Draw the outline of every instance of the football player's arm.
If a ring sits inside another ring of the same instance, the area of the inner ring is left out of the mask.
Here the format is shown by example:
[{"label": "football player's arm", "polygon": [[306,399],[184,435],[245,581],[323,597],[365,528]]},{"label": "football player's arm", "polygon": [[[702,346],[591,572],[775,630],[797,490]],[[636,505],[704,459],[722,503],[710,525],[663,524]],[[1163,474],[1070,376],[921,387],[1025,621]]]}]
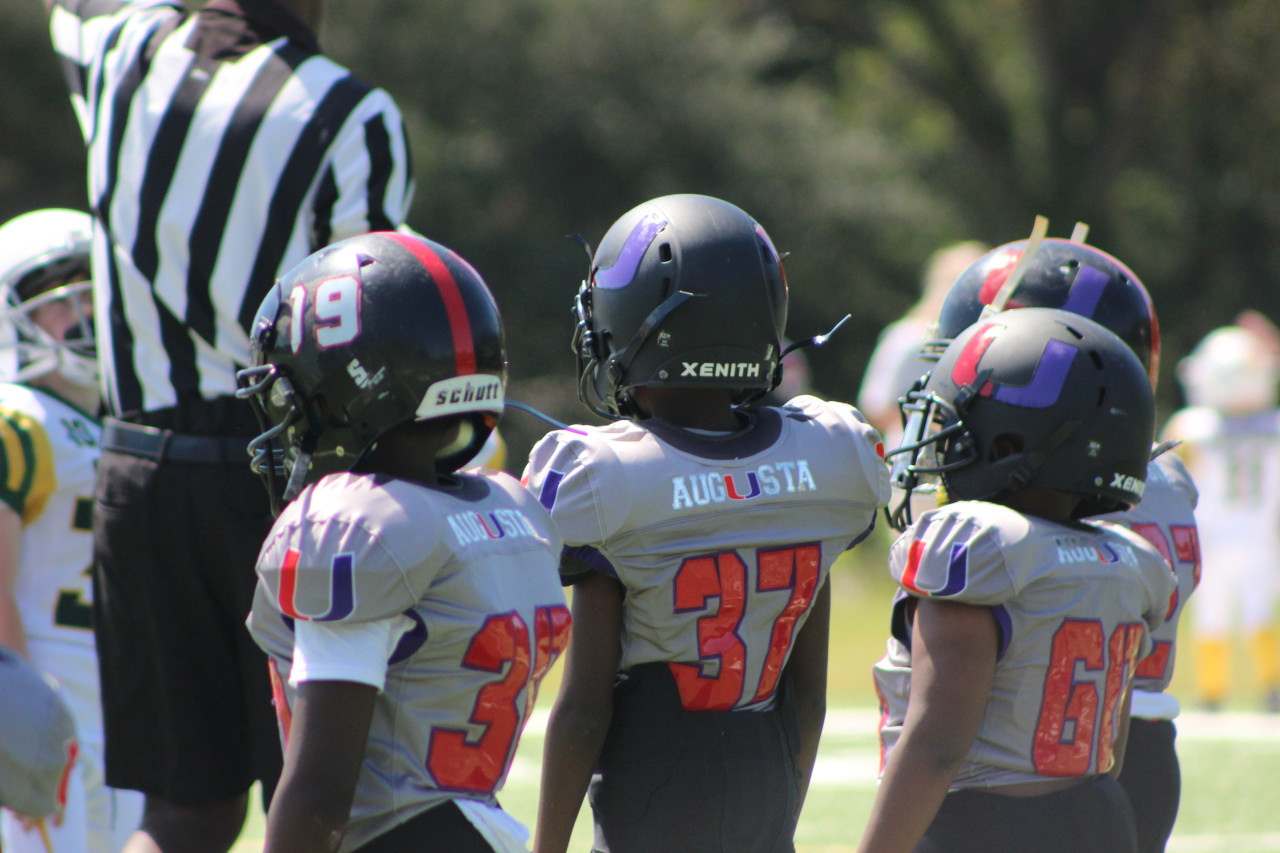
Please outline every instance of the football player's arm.
[{"label": "football player's arm", "polygon": [[29,659],[25,630],[15,595],[15,589],[19,566],[21,537],[23,529],[21,516],[6,504],[0,504],[0,645],[4,645],[25,659]]},{"label": "football player's arm", "polygon": [[915,847],[933,820],[962,761],[976,737],[985,710],[997,663],[998,631],[995,620],[988,608],[923,598],[916,607],[912,633],[911,687],[902,735],[889,756],[858,851],[865,853],[907,853]]},{"label": "football player's arm", "polygon": [[267,816],[265,848],[275,853],[308,853],[337,851],[347,823],[369,731],[377,688],[364,683],[317,680],[298,684],[282,774]]},{"label": "football player's arm", "polygon": [[800,748],[797,758],[799,794],[799,807],[802,808],[816,758],[825,718],[830,610],[830,581],[826,580],[819,591],[808,617],[796,637],[787,668],[794,692],[800,733]]},{"label": "football player's arm", "polygon": [[613,687],[619,662],[623,593],[622,585],[611,576],[593,572],[572,587],[572,628],[566,653],[563,680],[549,719],[545,741],[534,849],[535,853],[561,853],[567,849],[582,802],[611,723]]}]

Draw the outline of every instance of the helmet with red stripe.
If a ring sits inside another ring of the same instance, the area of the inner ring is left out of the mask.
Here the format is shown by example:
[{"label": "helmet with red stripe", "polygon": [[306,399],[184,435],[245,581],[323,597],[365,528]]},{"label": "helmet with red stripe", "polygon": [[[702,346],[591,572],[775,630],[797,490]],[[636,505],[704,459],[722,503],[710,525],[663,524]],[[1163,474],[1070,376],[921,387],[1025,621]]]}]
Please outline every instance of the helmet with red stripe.
[{"label": "helmet with red stripe", "polygon": [[1126,265],[1106,252],[1076,240],[1048,238],[1036,242],[1032,256],[1017,269],[1031,240],[1022,240],[999,246],[970,265],[951,286],[923,355],[936,358],[959,333],[980,319],[997,302],[1002,309],[1030,307],[1057,308],[1090,318],[1119,336],[1138,355],[1154,388],[1158,374],[1160,347],[1158,322],[1150,296],[1140,280]]},{"label": "helmet with red stripe", "polygon": [[343,240],[312,254],[278,281],[261,305],[252,326],[250,366],[239,372],[240,396],[251,400],[264,430],[251,444],[255,469],[265,476],[274,499],[292,500],[304,486],[330,473],[352,469],[366,457],[381,435],[402,424],[449,417],[461,421],[460,437],[437,456],[437,469],[444,474],[464,466],[480,450],[503,412],[506,364],[502,324],[495,301],[480,274],[456,252],[425,238],[400,232],[376,232]]}]

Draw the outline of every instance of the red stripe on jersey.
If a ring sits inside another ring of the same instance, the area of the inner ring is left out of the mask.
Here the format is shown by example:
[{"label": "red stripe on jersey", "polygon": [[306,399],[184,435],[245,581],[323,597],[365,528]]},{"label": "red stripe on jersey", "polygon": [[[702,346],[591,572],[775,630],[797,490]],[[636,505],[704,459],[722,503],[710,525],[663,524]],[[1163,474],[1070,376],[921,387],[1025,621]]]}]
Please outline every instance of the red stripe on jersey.
[{"label": "red stripe on jersey", "polygon": [[292,723],[292,717],[283,680],[275,659],[268,659],[268,666],[273,702],[286,750],[287,749]]},{"label": "red stripe on jersey", "polygon": [[70,776],[78,758],[79,752],[79,742],[73,739],[67,742],[65,746],[66,762],[62,770],[57,787],[56,800],[59,805],[65,809],[68,801],[68,789]]},{"label": "red stripe on jersey", "polygon": [[289,549],[286,553],[281,569],[278,598],[281,610],[285,615],[295,619],[306,619],[307,617],[298,614],[294,600],[296,587],[296,570],[300,554],[296,549]]},{"label": "red stripe on jersey", "polygon": [[453,338],[456,363],[456,375],[470,375],[476,373],[476,358],[470,320],[462,295],[452,274],[441,257],[422,242],[398,233],[385,234],[410,251],[428,271],[436,285],[445,306]]},{"label": "red stripe on jersey", "polygon": [[884,729],[889,721],[889,707],[879,686],[873,679],[873,688],[876,694],[880,711],[880,715],[877,727],[877,732],[879,743],[880,758],[879,765],[880,770],[884,771],[886,760],[886,752],[883,734]]},{"label": "red stripe on jersey", "polygon": [[919,595],[928,596],[927,592],[916,586],[916,579],[922,554],[924,550],[924,543],[919,540],[913,540],[910,546],[908,561],[901,580],[901,585],[909,591]]}]

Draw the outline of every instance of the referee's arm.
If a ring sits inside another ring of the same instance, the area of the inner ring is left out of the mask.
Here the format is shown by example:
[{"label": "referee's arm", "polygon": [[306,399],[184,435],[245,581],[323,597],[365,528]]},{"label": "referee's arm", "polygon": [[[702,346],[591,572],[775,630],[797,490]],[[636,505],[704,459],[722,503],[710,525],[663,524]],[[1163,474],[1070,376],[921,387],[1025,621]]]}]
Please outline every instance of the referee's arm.
[{"label": "referee's arm", "polygon": [[121,10],[131,6],[144,7],[157,10],[182,10],[182,0],[42,0],[46,12],[50,18],[50,28],[54,50],[58,56],[76,115],[87,140],[91,133],[85,100],[89,83],[86,76],[88,63],[99,52],[106,49],[106,43],[112,37],[109,19]]}]

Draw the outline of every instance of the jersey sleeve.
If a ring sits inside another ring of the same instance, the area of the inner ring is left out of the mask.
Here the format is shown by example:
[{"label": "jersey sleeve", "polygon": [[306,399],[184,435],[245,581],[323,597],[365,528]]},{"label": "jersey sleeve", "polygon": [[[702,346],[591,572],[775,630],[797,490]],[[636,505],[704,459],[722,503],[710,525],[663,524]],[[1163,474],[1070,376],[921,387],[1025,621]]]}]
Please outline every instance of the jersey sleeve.
[{"label": "jersey sleeve", "polygon": [[883,438],[858,410],[846,403],[835,401],[826,401],[810,396],[802,396],[794,399],[788,404],[817,419],[838,435],[851,438],[855,461],[848,474],[861,481],[861,486],[855,490],[856,498],[875,508],[882,508],[888,503],[891,493],[890,470],[884,459]]},{"label": "jersey sleeve", "polygon": [[532,450],[522,480],[550,515],[563,540],[561,563],[562,581],[567,584],[583,578],[593,571],[612,573],[612,568],[602,551],[604,544],[618,527],[630,504],[625,482],[619,481],[610,488],[611,474],[620,475],[620,463],[608,449],[606,441],[600,441],[593,433],[560,430],[547,434]]},{"label": "jersey sleeve", "polygon": [[[891,576],[910,595],[955,601],[978,606],[1002,605],[1018,593],[1017,579],[1010,568],[1003,542],[1009,534],[998,525],[962,509],[973,504],[959,504],[928,511],[898,539],[891,548],[889,561]],[[1018,518],[1011,513],[1006,522],[1017,523]]]},{"label": "jersey sleeve", "polygon": [[[341,493],[316,494],[315,488],[300,495],[281,515],[261,551],[257,567],[264,588],[273,606],[290,619],[326,622],[365,622],[394,617],[410,609],[424,594],[432,579],[427,571],[440,533],[434,519],[387,518],[385,511],[375,525],[360,509],[344,510],[334,505],[343,500]],[[410,568],[395,557],[401,553],[417,553],[422,562]]]},{"label": "jersey sleeve", "polygon": [[44,427],[37,419],[26,412],[7,406],[0,405],[0,499],[20,515],[25,526],[38,519],[57,485],[56,472],[52,446]]},{"label": "jersey sleeve", "polygon": [[293,658],[289,676],[290,683],[295,686],[306,681],[325,680],[345,681],[367,684],[381,691],[385,685],[387,666],[400,639],[415,623],[406,616],[401,615],[372,622],[325,622],[301,621],[296,623]]},{"label": "jersey sleeve", "polygon": [[552,517],[567,547],[603,544],[616,528],[628,502],[624,488],[605,494],[609,463],[613,456],[589,435],[579,435],[560,430],[548,434],[533,449],[522,480]]},{"label": "jersey sleeve", "polygon": [[50,31],[54,49],[59,58],[75,112],[85,139],[89,140],[93,131],[89,118],[86,100],[91,95],[90,64],[118,43],[120,28],[126,20],[139,22],[146,27],[144,16],[172,16],[184,13],[184,6],[175,0],[55,0],[50,10]]}]

